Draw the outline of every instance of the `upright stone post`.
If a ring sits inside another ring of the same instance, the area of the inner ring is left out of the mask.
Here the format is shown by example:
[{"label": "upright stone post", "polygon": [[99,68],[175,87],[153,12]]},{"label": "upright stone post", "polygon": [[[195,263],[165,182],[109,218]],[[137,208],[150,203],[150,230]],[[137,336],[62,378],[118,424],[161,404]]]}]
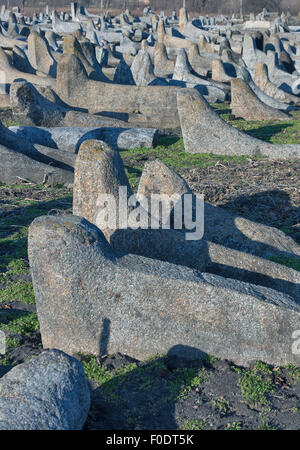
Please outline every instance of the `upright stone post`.
[{"label": "upright stone post", "polygon": [[188,15],[187,11],[185,7],[184,7],[180,9],[179,14],[179,30],[181,33],[183,32],[186,25],[188,21]]}]

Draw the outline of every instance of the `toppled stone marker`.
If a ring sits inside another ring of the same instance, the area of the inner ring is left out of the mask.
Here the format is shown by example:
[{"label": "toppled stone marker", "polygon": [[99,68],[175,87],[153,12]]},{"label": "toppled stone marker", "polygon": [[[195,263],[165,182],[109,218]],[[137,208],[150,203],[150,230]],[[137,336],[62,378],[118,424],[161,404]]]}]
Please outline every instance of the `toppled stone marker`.
[{"label": "toppled stone marker", "polygon": [[195,359],[206,353],[231,360],[238,364],[246,365],[255,360],[261,360],[274,365],[300,364],[300,357],[292,352],[293,332],[299,328],[300,318],[300,306],[288,296],[270,289],[205,273],[201,273],[181,266],[129,254],[124,256],[114,252],[99,229],[82,218],[74,216],[46,216],[35,219],[29,229],[29,255],[38,315],[44,347],[60,349],[71,354],[79,351],[96,355],[120,352],[139,359],[144,359],[153,354],[171,352],[187,359]]}]

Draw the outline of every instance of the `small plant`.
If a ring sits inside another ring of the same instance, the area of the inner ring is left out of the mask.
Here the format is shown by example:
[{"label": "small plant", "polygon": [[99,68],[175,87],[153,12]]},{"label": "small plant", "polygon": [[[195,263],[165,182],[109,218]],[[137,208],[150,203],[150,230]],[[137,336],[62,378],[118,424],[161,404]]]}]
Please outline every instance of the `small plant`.
[{"label": "small plant", "polygon": [[299,382],[300,380],[300,368],[295,366],[292,364],[288,364],[287,366],[282,368],[282,370],[286,370],[287,375],[293,383]]},{"label": "small plant", "polygon": [[27,282],[23,280],[20,280],[16,282],[9,282],[4,289],[0,289],[0,302],[10,302],[16,300],[20,301],[27,304],[35,304],[35,299],[33,290],[33,286],[31,282]]},{"label": "small plant", "polygon": [[182,369],[178,369],[174,371],[174,379],[169,381],[168,389],[171,394],[167,397],[167,401],[174,401],[178,400],[182,398],[186,398],[189,393],[193,388],[197,388],[199,385],[203,383],[206,377],[206,373],[203,369],[197,372],[195,369],[189,368]]},{"label": "small plant", "polygon": [[31,333],[35,331],[39,330],[39,324],[36,313],[32,313],[20,314],[11,313],[6,315],[7,323],[0,323],[0,330],[22,335]]},{"label": "small plant", "polygon": [[108,370],[105,366],[101,366],[98,361],[96,357],[91,355],[81,355],[80,356],[83,367],[87,378],[91,379],[97,382],[102,388],[108,399],[113,402],[117,402],[119,399],[117,392],[121,385],[123,383],[127,380],[129,375],[138,371],[139,369],[136,363],[129,364],[113,370]]},{"label": "small plant", "polygon": [[264,374],[268,375],[272,374],[272,370],[269,366],[269,365],[261,361],[255,361],[254,365],[252,370],[253,370],[254,373],[262,372]]},{"label": "small plant", "polygon": [[198,420],[190,420],[186,422],[183,427],[183,430],[207,430],[207,425],[204,419],[200,421]]},{"label": "small plant", "polygon": [[277,428],[271,425],[270,424],[269,422],[265,421],[264,421],[260,423],[258,429],[261,430],[277,430]]},{"label": "small plant", "polygon": [[205,357],[206,362],[210,363],[208,364],[213,364],[218,361],[220,360],[220,359],[211,355],[206,355],[206,359]]},{"label": "small plant", "polygon": [[252,369],[247,369],[242,372],[240,377],[239,384],[241,388],[241,393],[242,395],[249,405],[253,406],[261,404],[268,404],[267,394],[275,389],[275,387],[272,376],[272,372],[268,365],[259,361],[257,361]]},{"label": "small plant", "polygon": [[227,414],[228,412],[232,410],[228,400],[221,396],[215,400],[211,400],[213,405],[220,414],[223,415]]},{"label": "small plant", "polygon": [[6,337],[6,351],[9,351],[11,349],[16,348],[20,346],[20,342],[21,342],[19,338]]},{"label": "small plant", "polygon": [[230,422],[232,423],[227,423],[225,429],[226,430],[242,430],[242,422]]}]

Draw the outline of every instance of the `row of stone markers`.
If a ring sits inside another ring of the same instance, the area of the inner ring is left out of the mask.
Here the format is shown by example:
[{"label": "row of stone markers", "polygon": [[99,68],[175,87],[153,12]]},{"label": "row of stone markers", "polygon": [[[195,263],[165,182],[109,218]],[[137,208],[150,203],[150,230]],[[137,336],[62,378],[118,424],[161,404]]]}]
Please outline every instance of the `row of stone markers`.
[{"label": "row of stone markers", "polygon": [[[299,32],[297,27],[286,27],[284,32],[274,32],[273,22],[280,23],[281,18],[267,22],[259,21],[256,29],[248,28],[252,21],[230,20],[223,17],[215,18],[208,24],[201,18],[190,21],[185,7],[180,12],[178,21],[151,13],[139,18],[127,12],[116,17],[92,15],[72,4],[72,17],[63,15],[64,19],[59,19],[55,11],[32,18],[25,17],[19,12],[2,10],[2,24],[0,30],[0,57],[2,73],[2,105],[10,105],[8,92],[12,82],[19,78],[40,86],[51,88],[71,107],[76,107],[81,97],[77,86],[71,97],[55,79],[60,71],[60,60],[63,54],[73,54],[79,60],[88,79],[104,83],[107,90],[107,102],[101,106],[87,99],[83,108],[93,113],[102,111],[135,115],[136,110],[120,100],[120,105],[113,99],[123,92],[119,85],[160,86],[165,88],[158,90],[162,98],[177,87],[194,87],[210,102],[224,101],[230,97],[230,87],[227,83],[233,78],[242,78],[253,87],[254,72],[258,63],[264,63],[267,68],[266,78],[273,88],[265,92],[264,82],[256,87],[255,93],[264,102],[270,101],[277,90],[284,93],[275,107],[284,110],[286,103],[299,104]],[[144,111],[138,111],[143,116],[139,119],[146,121],[151,112],[155,115],[154,102],[148,105],[148,114]],[[146,99],[142,97],[138,100],[142,103]],[[72,71],[67,78],[74,77]]]},{"label": "row of stone markers", "polygon": [[[73,185],[75,157],[82,142],[89,139],[98,139],[104,141],[116,149],[127,149],[139,147],[152,148],[157,142],[158,130],[154,128],[125,128],[121,121],[116,120],[105,122],[99,121],[100,128],[86,126],[72,127],[64,126],[68,120],[68,114],[63,107],[55,108],[55,104],[44,98],[28,82],[14,82],[11,91],[14,104],[21,106],[20,118],[28,118],[36,111],[40,112],[45,120],[39,125],[48,124],[61,125],[52,127],[39,127],[29,126],[5,128],[1,123],[0,128],[0,151],[2,163],[0,167],[0,181],[7,183],[14,183],[18,180],[23,179],[37,183],[47,183],[51,185],[62,184],[69,186]],[[173,98],[178,110],[178,119],[181,127],[186,153],[210,153],[232,155],[258,155],[276,159],[300,158],[300,144],[275,145],[252,137],[240,131],[223,121],[197,90],[191,88],[179,90]],[[276,119],[280,113],[255,98],[249,87],[242,79],[232,80],[232,108],[242,115],[253,118],[257,115],[270,114]],[[82,82],[81,86],[86,98],[93,95],[95,86],[88,84],[98,82],[87,81],[86,88]],[[74,112],[80,126],[80,112]],[[22,100],[25,95],[28,100],[26,105]],[[146,97],[149,88],[144,88]],[[72,57],[68,56],[68,62],[72,62]],[[62,119],[60,124],[56,123],[60,117]],[[92,125],[84,121],[82,125]],[[24,119],[26,125],[31,122]],[[166,102],[166,108],[171,107]],[[284,117],[287,113],[281,112]],[[148,108],[145,101],[144,107]]]},{"label": "row of stone markers", "polygon": [[[26,18],[17,8],[9,12],[3,7],[1,12],[2,22],[0,26],[1,105],[10,109],[14,120],[22,126],[43,127],[44,133],[36,131],[32,128],[22,130],[22,138],[26,137],[26,144],[22,146],[2,129],[1,152],[3,163],[0,173],[0,181],[12,183],[22,178],[33,182],[72,185],[74,159],[83,138],[95,138],[103,140],[115,148],[150,147],[155,144],[156,130],[176,129],[181,127],[186,151],[196,153],[263,155],[273,158],[299,157],[299,146],[275,146],[252,138],[224,123],[206,103],[231,101],[232,114],[250,120],[259,117],[264,120],[293,120],[290,111],[300,106],[299,42],[300,28],[291,24],[292,18],[275,18],[274,14],[263,14],[264,20],[254,21],[238,18],[217,17],[208,21],[204,18],[189,20],[186,8],[169,18],[162,14],[158,16],[149,11],[141,17],[134,17],[128,10],[118,16],[89,14],[85,9],[71,4],[71,15],[62,14],[59,19],[55,11]],[[284,29],[275,30],[274,23],[279,24],[284,20]],[[66,152],[66,142],[71,144],[73,155]],[[62,135],[57,142],[52,136]],[[19,137],[21,131],[14,129]]]}]

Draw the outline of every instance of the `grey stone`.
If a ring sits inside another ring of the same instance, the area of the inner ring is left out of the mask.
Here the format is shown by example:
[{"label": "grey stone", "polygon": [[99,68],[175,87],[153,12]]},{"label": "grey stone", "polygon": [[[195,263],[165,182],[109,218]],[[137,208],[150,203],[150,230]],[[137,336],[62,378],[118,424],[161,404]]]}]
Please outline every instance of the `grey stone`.
[{"label": "grey stone", "polygon": [[[59,97],[67,104],[77,108],[86,108],[91,113],[109,112],[126,114],[129,123],[134,123],[130,120],[133,115],[136,123],[149,127],[169,128],[178,126],[179,122],[177,111],[177,106],[176,95],[178,88],[166,86],[133,86],[129,89],[127,85],[121,85],[98,82],[89,80],[83,66],[77,58],[73,55],[61,55],[58,65],[58,73],[56,83],[56,91]],[[78,95],[78,87],[80,84],[81,95]]]},{"label": "grey stone", "polygon": [[113,80],[115,83],[129,85],[135,85],[135,82],[130,68],[127,63],[123,60],[121,60],[116,69]]},{"label": "grey stone", "polygon": [[52,185],[61,184],[71,185],[73,182],[73,168],[66,162],[62,152],[60,160],[54,158],[59,154],[51,149],[47,150],[44,146],[42,152],[36,147],[29,142],[21,138],[1,124],[0,125],[1,155],[0,178],[1,182],[8,183],[15,183],[23,179],[36,183],[48,183]]},{"label": "grey stone", "polygon": [[90,407],[90,393],[87,381],[81,363],[74,358],[58,350],[47,350],[28,362],[16,366],[0,379],[0,430],[81,430],[84,424]]},{"label": "grey stone", "polygon": [[255,68],[254,81],[257,85],[261,89],[268,95],[277,100],[281,102],[284,102],[292,104],[296,106],[300,106],[300,97],[298,97],[288,93],[281,89],[269,80],[268,71],[268,66],[263,63],[257,63]]},{"label": "grey stone", "polygon": [[[55,79],[51,77],[47,76],[40,76],[30,73],[22,72],[18,70],[12,65],[7,55],[1,47],[1,39],[0,42],[0,62],[1,68],[5,73],[6,83],[11,83],[16,80],[25,80],[32,83],[43,86],[47,87],[48,86],[55,86]],[[19,45],[18,40],[17,43],[12,46],[12,49],[15,45]]]},{"label": "grey stone", "polygon": [[217,86],[217,82],[211,82],[206,79],[197,76],[191,73],[191,67],[190,69],[186,53],[184,49],[179,49],[177,58],[172,79],[176,81],[182,81],[186,83],[191,84],[199,90],[209,102],[215,103],[219,101],[223,102],[226,98],[226,92],[221,88],[226,86],[220,83]]},{"label": "grey stone", "polygon": [[241,117],[247,120],[257,120],[258,117],[261,121],[268,120],[288,121],[293,119],[293,117],[286,113],[275,108],[268,106],[260,100],[252,90],[246,81],[239,78],[231,80],[231,104],[232,114],[237,117]]},{"label": "grey stone", "polygon": [[[227,277],[269,287],[288,294],[296,299],[300,297],[299,287],[300,277],[298,272],[267,260],[272,256],[279,256],[285,254],[296,259],[300,258],[300,248],[295,242],[278,229],[270,227],[233,215],[223,209],[204,202],[204,238],[208,249],[209,259],[206,270]],[[159,160],[145,164],[138,188],[137,197],[145,196],[150,199],[150,194],[165,194],[169,196],[177,194],[184,200],[184,195],[193,193],[185,180]],[[157,212],[149,210],[152,216]],[[161,216],[155,216],[157,220],[161,220]]]},{"label": "grey stone", "polygon": [[123,164],[118,152],[114,151],[104,143],[99,141],[86,141],[81,146],[75,163],[75,176],[73,194],[73,213],[84,217],[91,222],[98,225],[98,215],[104,206],[97,203],[102,194],[110,194],[114,197],[117,208],[116,223],[115,227],[100,225],[103,232],[115,250],[128,253],[132,253],[171,262],[177,264],[183,264],[203,271],[207,261],[207,253],[206,246],[201,240],[193,241],[187,241],[184,233],[176,230],[163,229],[156,217],[153,225],[158,229],[150,229],[150,216],[141,203],[139,208],[140,218],[140,228],[134,229],[128,227],[127,219],[121,221],[119,214],[119,208],[129,216],[133,208],[123,203],[124,199],[119,197],[119,187],[124,185],[127,189],[127,200],[133,194],[124,170]]},{"label": "grey stone", "polygon": [[29,229],[29,256],[42,338],[44,347],[55,347],[71,354],[80,351],[97,355],[120,352],[142,360],[156,353],[171,353],[189,359],[199,358],[207,353],[245,365],[257,359],[275,365],[300,364],[299,356],[292,352],[293,332],[299,328],[300,306],[289,297],[270,289],[191,270],[180,266],[136,256],[115,254],[99,229],[82,218],[74,216],[45,216],[34,220]]},{"label": "grey stone", "polygon": [[28,43],[28,58],[31,65],[34,69],[45,74],[56,78],[56,69],[57,65],[55,59],[52,57],[50,48],[47,40],[38,33],[34,31],[32,31],[29,36],[27,41]]},{"label": "grey stone", "polygon": [[10,88],[10,104],[12,108],[14,118],[23,124],[29,126],[60,127],[97,127],[101,126],[116,127],[127,127],[127,122],[108,117],[92,115],[81,111],[72,110],[61,102],[55,92],[48,88],[40,87],[24,81],[15,81]]},{"label": "grey stone", "polygon": [[289,94],[296,95],[300,94],[300,76],[296,74],[297,75],[292,75],[285,71],[280,69],[279,64],[278,58],[278,54],[274,52],[269,50],[267,53],[267,57],[265,61],[268,67],[268,73],[270,81],[283,90]]},{"label": "grey stone", "polygon": [[62,127],[53,128],[31,127],[18,127],[14,126],[8,128],[21,138],[33,144],[37,144],[55,149],[60,149],[66,152],[77,153],[81,144],[86,140],[94,139],[95,140],[100,140],[105,142],[115,149],[152,148],[156,145],[158,131],[155,129],[148,129],[142,128],[130,129],[114,127],[92,128]]},{"label": "grey stone", "polygon": [[300,145],[294,145],[290,144],[282,145],[274,145],[252,137],[236,129],[222,120],[219,116],[210,106],[200,93],[193,89],[182,89],[177,93],[178,101],[178,109],[185,148],[185,151],[192,153],[208,153],[234,155],[263,155],[273,159],[280,158],[287,159],[300,157]]}]

